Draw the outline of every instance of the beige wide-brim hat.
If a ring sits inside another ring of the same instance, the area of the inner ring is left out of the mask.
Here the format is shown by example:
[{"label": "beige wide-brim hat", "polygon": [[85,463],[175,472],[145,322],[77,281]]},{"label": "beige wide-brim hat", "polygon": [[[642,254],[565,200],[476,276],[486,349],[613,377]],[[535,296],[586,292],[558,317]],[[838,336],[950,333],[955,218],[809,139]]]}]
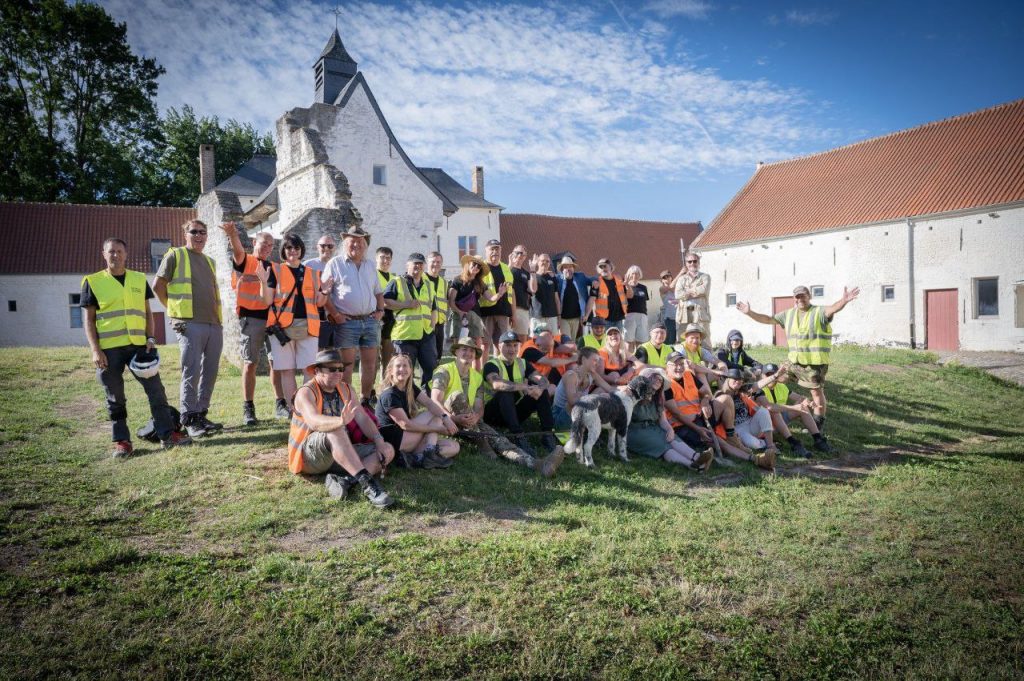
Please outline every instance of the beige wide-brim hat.
[{"label": "beige wide-brim hat", "polygon": [[567,255],[562,257],[561,261],[559,262],[558,269],[561,270],[568,266],[572,266],[574,268],[578,267],[576,261]]},{"label": "beige wide-brim hat", "polygon": [[478,256],[470,255],[465,255],[460,258],[460,265],[464,266],[470,262],[476,262],[481,268],[481,272],[483,276],[487,276],[490,271],[489,265]]},{"label": "beige wide-brim hat", "polygon": [[350,238],[363,238],[368,246],[371,239],[371,235],[359,226],[349,226],[345,231],[340,233],[341,239]]},{"label": "beige wide-brim hat", "polygon": [[458,338],[453,340],[451,344],[450,351],[454,355],[456,348],[463,347],[473,349],[477,358],[482,357],[483,353],[482,349],[471,340],[473,339],[466,337],[464,338]]}]

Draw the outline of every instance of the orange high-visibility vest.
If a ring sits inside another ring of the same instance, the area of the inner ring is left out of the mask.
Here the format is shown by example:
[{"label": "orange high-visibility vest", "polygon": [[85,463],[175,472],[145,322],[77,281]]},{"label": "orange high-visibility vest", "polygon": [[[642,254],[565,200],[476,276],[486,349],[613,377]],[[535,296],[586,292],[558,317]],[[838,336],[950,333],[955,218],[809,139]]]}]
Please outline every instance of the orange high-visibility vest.
[{"label": "orange high-visibility vest", "polygon": [[606,372],[611,371],[615,371],[617,372],[627,367],[628,363],[625,358],[621,364],[613,364],[610,358],[610,353],[605,349],[603,348],[598,351],[604,362],[604,368]]},{"label": "orange high-visibility vest", "polygon": [[[669,382],[672,393],[672,403],[685,415],[692,415],[700,413],[700,393],[692,371],[685,371],[681,383],[671,378]],[[666,409],[666,416],[673,428],[685,425],[671,412]]]},{"label": "orange high-visibility vest", "polygon": [[[602,319],[607,319],[609,315],[608,298],[610,294],[606,281],[604,277],[598,277],[599,289],[595,305],[595,314]],[[625,289],[623,282],[617,275],[613,275],[614,284],[621,304],[621,309],[624,314],[627,308],[627,303]]]},{"label": "orange high-visibility vest", "polygon": [[288,309],[281,309],[295,285],[295,279],[290,267],[283,263],[274,267],[278,285],[276,289],[274,303],[277,311],[271,310],[268,316],[267,327],[279,322],[283,328],[290,326],[294,319],[295,306],[302,302],[305,306],[308,330],[309,336],[318,337],[319,333],[319,315],[315,300],[320,287],[320,273],[307,267],[301,291],[292,295],[288,302]]},{"label": "orange high-visibility vest", "polygon": [[[561,339],[557,339],[553,342],[551,350],[547,352],[546,356],[552,358],[566,358],[572,356],[570,354],[555,352]],[[528,338],[521,346],[519,357],[523,357],[526,350],[533,348],[540,350],[533,338]],[[542,365],[538,364],[535,369],[538,373],[546,378],[554,367],[547,365]]]},{"label": "orange high-visibility vest", "polygon": [[[295,474],[301,474],[303,466],[302,447],[305,440],[313,430],[306,423],[302,415],[297,410],[293,410],[288,442],[289,470]],[[323,414],[323,392],[315,380],[311,380],[298,389],[309,388],[313,391],[316,403],[317,414]],[[345,383],[340,383],[338,389],[341,395],[343,405],[353,399],[351,388]]]},{"label": "orange high-visibility vest", "polygon": [[[745,394],[740,393],[740,396],[746,407],[750,416],[753,416],[756,411],[759,407],[754,401]],[[727,434],[723,424],[719,423],[714,430],[719,437],[723,438],[727,437]]]},{"label": "orange high-visibility vest", "polygon": [[236,315],[240,317],[242,308],[250,310],[264,310],[269,308],[269,304],[264,302],[260,294],[260,284],[259,280],[247,281],[243,279],[243,275],[255,275],[257,267],[264,266],[265,261],[247,254],[244,261],[244,268],[241,274],[232,267],[232,286],[236,291]]}]

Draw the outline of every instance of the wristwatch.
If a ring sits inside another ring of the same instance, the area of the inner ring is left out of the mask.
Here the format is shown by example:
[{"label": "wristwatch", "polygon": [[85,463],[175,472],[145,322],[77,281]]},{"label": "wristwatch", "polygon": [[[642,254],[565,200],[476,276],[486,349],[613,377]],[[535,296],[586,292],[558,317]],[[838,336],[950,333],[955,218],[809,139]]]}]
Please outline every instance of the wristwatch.
[{"label": "wristwatch", "polygon": [[156,339],[152,337],[148,337],[146,340],[148,345],[149,344],[156,345],[157,343]]}]

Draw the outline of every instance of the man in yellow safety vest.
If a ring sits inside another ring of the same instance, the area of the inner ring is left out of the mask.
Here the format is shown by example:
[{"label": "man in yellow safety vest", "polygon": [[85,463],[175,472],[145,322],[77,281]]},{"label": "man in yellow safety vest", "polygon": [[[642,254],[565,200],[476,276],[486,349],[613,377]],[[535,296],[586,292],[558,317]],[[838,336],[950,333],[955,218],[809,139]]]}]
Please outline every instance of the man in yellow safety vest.
[{"label": "man in yellow safety vest", "polygon": [[813,403],[813,415],[819,430],[823,432],[827,405],[824,389],[825,376],[829,367],[832,342],[831,322],[835,314],[859,296],[859,288],[844,288],[842,297],[832,305],[826,306],[812,305],[810,291],[807,286],[796,286],[793,292],[795,306],[772,316],[754,312],[746,301],[737,303],[737,310],[759,322],[772,325],[778,324],[786,330],[789,350],[790,371],[797,379],[799,385],[810,390]]},{"label": "man in yellow safety vest", "polygon": [[395,324],[391,336],[395,353],[408,355],[414,367],[417,362],[421,369],[422,383],[426,389],[429,385],[437,360],[434,332],[436,324],[434,308],[433,289],[424,276],[425,258],[421,253],[412,253],[408,256],[406,276],[393,277],[383,294],[385,307],[395,312]]},{"label": "man in yellow safety vest", "polygon": [[[126,400],[123,377],[125,368],[141,353],[153,354],[155,349],[154,322],[148,301],[155,297],[143,273],[126,269],[127,249],[125,242],[118,238],[108,238],[103,245],[103,257],[107,264],[106,268],[83,278],[80,301],[85,316],[84,327],[99,381],[105,390],[109,417],[112,423],[113,456],[119,458],[130,456],[134,452],[127,421]],[[158,373],[151,376],[134,375],[147,393],[155,431],[165,449],[192,442],[189,438],[174,428],[172,410],[168,405],[164,387]]]}]

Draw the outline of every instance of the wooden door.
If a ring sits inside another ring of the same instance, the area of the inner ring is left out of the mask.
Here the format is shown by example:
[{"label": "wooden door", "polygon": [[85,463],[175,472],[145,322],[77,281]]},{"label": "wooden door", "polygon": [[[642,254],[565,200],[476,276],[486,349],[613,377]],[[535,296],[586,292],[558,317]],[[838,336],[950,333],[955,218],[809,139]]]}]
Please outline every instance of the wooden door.
[{"label": "wooden door", "polygon": [[[773,315],[788,309],[794,306],[794,298],[791,296],[775,297],[772,299],[773,303]],[[774,345],[782,347],[788,347],[788,343],[784,329],[781,325],[776,324],[774,327]]]},{"label": "wooden door", "polygon": [[925,290],[925,305],[926,347],[930,350],[959,350],[958,311],[958,289],[945,289],[941,290]]},{"label": "wooden door", "polygon": [[154,328],[154,337],[158,345],[163,345],[166,343],[165,312],[153,312]]}]

